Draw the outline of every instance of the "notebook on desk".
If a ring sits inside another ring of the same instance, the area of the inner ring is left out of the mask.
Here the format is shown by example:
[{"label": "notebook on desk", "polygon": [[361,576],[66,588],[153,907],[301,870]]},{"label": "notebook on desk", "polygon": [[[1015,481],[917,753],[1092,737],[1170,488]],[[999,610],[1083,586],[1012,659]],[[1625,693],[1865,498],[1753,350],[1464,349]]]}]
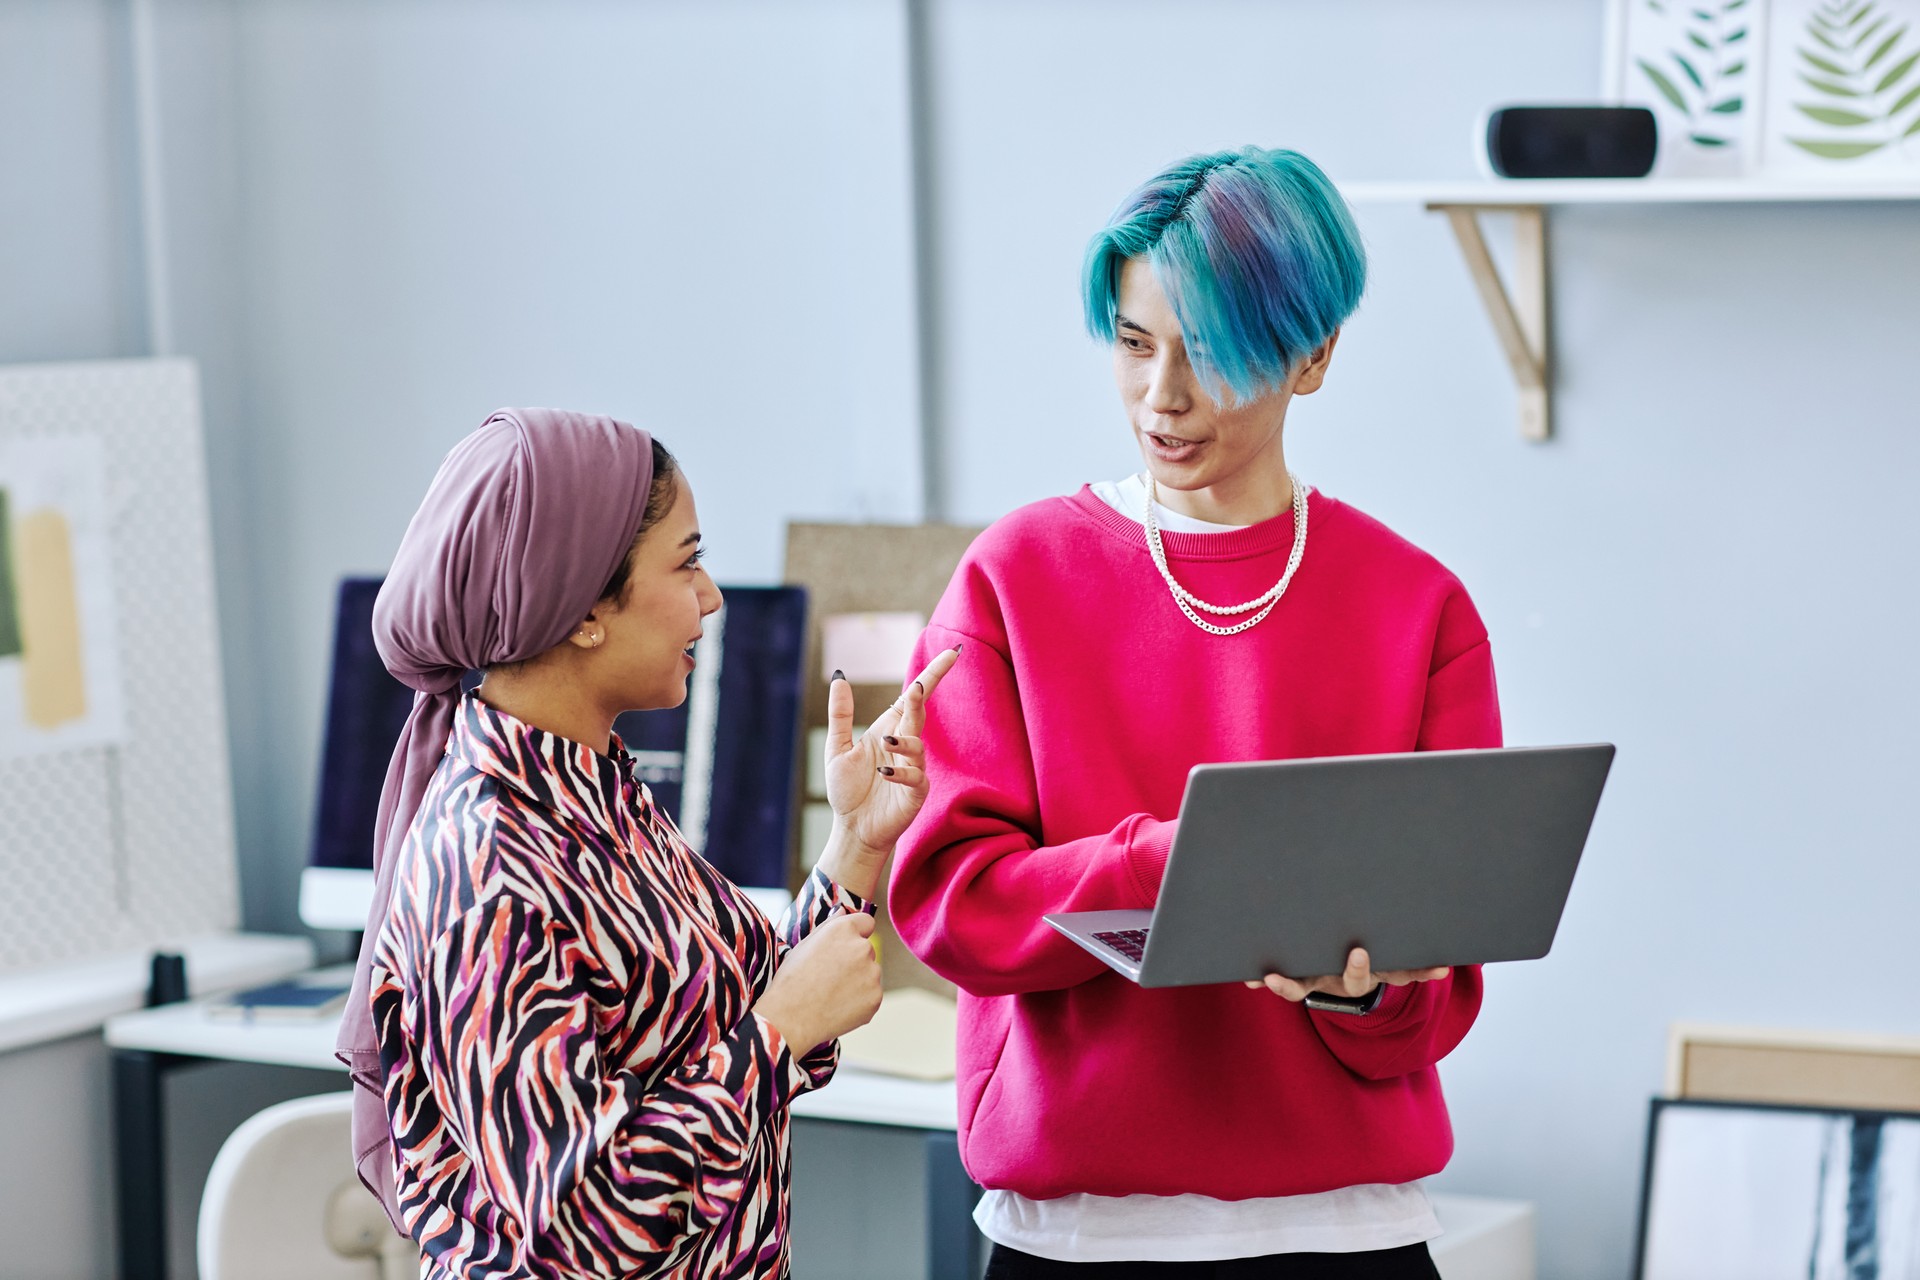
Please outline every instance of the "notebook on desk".
[{"label": "notebook on desk", "polygon": [[236,992],[206,1005],[208,1016],[224,1020],[314,1022],[329,1021],[337,1017],[344,1008],[349,992],[347,980],[293,980],[268,984]]}]

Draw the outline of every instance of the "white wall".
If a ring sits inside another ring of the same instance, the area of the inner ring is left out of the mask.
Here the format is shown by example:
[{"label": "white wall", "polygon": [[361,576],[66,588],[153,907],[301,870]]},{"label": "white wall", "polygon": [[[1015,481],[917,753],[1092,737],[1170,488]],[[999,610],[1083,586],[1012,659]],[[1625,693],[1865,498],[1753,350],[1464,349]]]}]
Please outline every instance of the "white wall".
[{"label": "white wall", "polygon": [[[335,581],[345,573],[380,572],[444,450],[501,404],[552,404],[611,412],[657,431],[687,465],[722,581],[776,580],[788,517],[917,519],[919,496],[903,22],[892,0],[521,4],[155,0],[156,61],[176,348],[201,361],[245,915],[252,928],[294,928],[294,889],[309,839]],[[147,342],[125,0],[0,0],[0,362],[144,354]],[[102,1274],[109,1203],[98,1039],[50,1050],[0,1056],[8,1113],[31,1100],[36,1161],[3,1161],[0,1242],[40,1233],[8,1275]],[[189,1087],[168,1114],[181,1150],[210,1154],[232,1122]],[[175,1230],[176,1274],[189,1274],[191,1237]],[[189,1224],[198,1177],[182,1175],[179,1205]]]},{"label": "white wall", "polygon": [[[1920,1032],[1920,1007],[1901,982],[1920,883],[1908,782],[1920,769],[1920,681],[1911,655],[1920,624],[1920,514],[1909,493],[1920,472],[1920,205],[1574,209],[1553,215],[1558,439],[1545,447],[1521,443],[1507,370],[1443,221],[1410,208],[1361,208],[1374,276],[1362,311],[1343,336],[1328,385],[1290,418],[1290,459],[1307,480],[1370,511],[1439,555],[1467,581],[1492,632],[1510,742],[1615,740],[1621,752],[1555,951],[1544,962],[1494,968],[1480,1025],[1444,1068],[1459,1150],[1440,1187],[1538,1200],[1543,1275],[1596,1280],[1628,1270],[1646,1098],[1660,1088],[1665,1028],[1672,1019]],[[935,8],[946,416],[956,516],[986,519],[1017,503],[1137,468],[1105,363],[1080,332],[1075,277],[1085,239],[1131,186],[1180,154],[1248,142],[1299,147],[1343,178],[1473,177],[1469,124],[1490,103],[1588,98],[1598,78],[1601,4],[1255,4],[1213,0],[1170,6],[1102,0],[945,0]]]},{"label": "white wall", "polygon": [[[1920,868],[1897,790],[1915,768],[1915,524],[1920,206],[1584,209],[1554,217],[1559,439],[1541,448],[1519,442],[1507,373],[1443,225],[1413,209],[1362,209],[1375,275],[1325,391],[1297,408],[1291,447],[1302,474],[1426,544],[1465,577],[1492,629],[1512,741],[1614,739],[1622,755],[1557,948],[1545,962],[1493,971],[1483,1021],[1445,1070],[1461,1145],[1443,1186],[1539,1200],[1544,1275],[1595,1280],[1627,1270],[1645,1097],[1658,1087],[1664,1028],[1675,1017],[1916,1032],[1920,1011],[1898,982]],[[247,918],[285,927],[310,823],[332,581],[380,569],[443,449],[499,403],[557,403],[618,413],[658,430],[689,464],[723,578],[772,578],[789,516],[914,518],[918,485],[904,34],[897,0],[517,4],[416,0],[157,0],[161,104],[179,347],[202,359]],[[1469,176],[1471,120],[1490,102],[1589,97],[1598,78],[1602,0],[1321,5],[1220,0],[932,0],[930,11],[942,483],[954,517],[974,520],[1134,465],[1100,354],[1080,335],[1074,285],[1084,239],[1132,184],[1181,153],[1244,142],[1297,145],[1345,178]],[[12,0],[0,21],[0,361],[138,353],[144,332],[120,3]]]},{"label": "white wall", "polygon": [[[236,356],[233,423],[218,451],[235,551],[222,605],[244,632],[229,631],[238,789],[249,920],[286,927],[310,828],[334,584],[342,574],[381,572],[444,450],[500,405],[548,404],[613,413],[657,432],[688,468],[721,581],[775,581],[788,517],[914,519],[920,514],[902,15],[889,0],[623,4],[257,2],[231,9],[224,75],[230,76],[238,227],[175,220],[178,247],[238,274],[239,300],[225,314]],[[170,187],[189,189],[222,155],[199,134],[169,130]],[[163,83],[163,112],[177,114],[206,89],[184,62]]]},{"label": "white wall", "polygon": [[143,354],[144,329],[131,135],[125,127],[129,99],[125,7],[107,0],[9,0],[0,7],[0,360],[19,362]]}]

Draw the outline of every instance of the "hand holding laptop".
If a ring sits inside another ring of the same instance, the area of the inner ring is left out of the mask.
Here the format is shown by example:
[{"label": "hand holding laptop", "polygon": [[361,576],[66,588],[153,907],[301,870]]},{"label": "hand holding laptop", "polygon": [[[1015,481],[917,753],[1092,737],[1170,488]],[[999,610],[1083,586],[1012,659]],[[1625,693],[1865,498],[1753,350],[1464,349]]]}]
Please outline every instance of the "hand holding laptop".
[{"label": "hand holding laptop", "polygon": [[1372,971],[1366,948],[1356,947],[1349,952],[1347,967],[1342,974],[1295,979],[1276,974],[1267,974],[1263,981],[1248,981],[1244,984],[1251,989],[1265,987],[1286,1000],[1297,1003],[1316,992],[1353,999],[1370,997],[1380,985],[1398,986],[1443,979],[1452,971],[1444,966],[1405,970]]}]

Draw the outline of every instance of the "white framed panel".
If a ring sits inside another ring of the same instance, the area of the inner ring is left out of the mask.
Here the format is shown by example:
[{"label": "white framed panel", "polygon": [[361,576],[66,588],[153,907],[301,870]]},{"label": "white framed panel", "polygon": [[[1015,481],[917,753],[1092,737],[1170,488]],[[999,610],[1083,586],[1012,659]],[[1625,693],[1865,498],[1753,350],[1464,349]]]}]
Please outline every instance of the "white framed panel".
[{"label": "white framed panel", "polygon": [[29,968],[236,926],[238,905],[226,721],[219,665],[198,376],[191,360],[168,359],[0,367],[0,444],[64,440],[97,441],[105,460],[103,485],[121,721],[115,740],[0,760],[0,972]]}]

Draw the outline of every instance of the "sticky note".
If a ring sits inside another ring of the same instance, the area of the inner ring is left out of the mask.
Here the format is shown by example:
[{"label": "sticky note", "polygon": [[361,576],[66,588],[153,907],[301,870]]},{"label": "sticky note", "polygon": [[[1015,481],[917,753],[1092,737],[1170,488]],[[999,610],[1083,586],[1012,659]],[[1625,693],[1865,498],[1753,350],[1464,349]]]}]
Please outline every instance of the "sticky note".
[{"label": "sticky note", "polygon": [[914,612],[877,612],[831,615],[822,620],[822,679],[829,679],[835,670],[842,671],[852,683],[902,685],[908,678],[913,649],[925,627],[925,616]]}]

